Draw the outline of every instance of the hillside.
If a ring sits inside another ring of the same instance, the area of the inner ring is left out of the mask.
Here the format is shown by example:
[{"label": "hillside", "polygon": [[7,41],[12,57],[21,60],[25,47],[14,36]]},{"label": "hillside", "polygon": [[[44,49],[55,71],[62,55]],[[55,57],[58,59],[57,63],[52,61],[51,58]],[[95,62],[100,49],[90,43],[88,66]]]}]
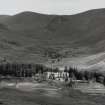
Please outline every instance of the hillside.
[{"label": "hillside", "polygon": [[104,52],[105,50],[104,43],[105,45],[105,9],[99,9],[95,10],[92,10],[82,13],[74,15],[69,16],[67,15],[62,16],[58,15],[50,15],[40,14],[32,12],[25,12],[17,14],[13,16],[5,16],[2,18],[3,16],[0,16],[0,44],[0,58],[3,59],[3,57],[7,57],[7,61],[12,61],[10,62],[16,61],[21,62],[25,62],[42,63],[47,62],[48,59],[46,53],[48,54],[48,52],[53,53],[53,52],[58,54],[62,57],[64,58],[68,58],[84,56],[88,56]]}]

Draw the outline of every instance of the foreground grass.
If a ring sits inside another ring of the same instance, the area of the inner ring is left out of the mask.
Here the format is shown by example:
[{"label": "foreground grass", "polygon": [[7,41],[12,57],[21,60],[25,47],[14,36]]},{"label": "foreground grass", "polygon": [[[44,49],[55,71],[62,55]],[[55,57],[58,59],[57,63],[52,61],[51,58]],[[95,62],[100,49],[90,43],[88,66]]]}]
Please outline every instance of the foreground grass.
[{"label": "foreground grass", "polygon": [[105,99],[104,101],[105,97],[103,96],[90,96],[86,94],[84,94],[76,90],[70,89],[64,89],[60,91],[61,96],[59,97],[52,97],[46,96],[38,92],[39,93],[33,92],[26,92],[13,89],[3,88],[4,89],[0,89],[0,103],[3,105],[105,105]]}]

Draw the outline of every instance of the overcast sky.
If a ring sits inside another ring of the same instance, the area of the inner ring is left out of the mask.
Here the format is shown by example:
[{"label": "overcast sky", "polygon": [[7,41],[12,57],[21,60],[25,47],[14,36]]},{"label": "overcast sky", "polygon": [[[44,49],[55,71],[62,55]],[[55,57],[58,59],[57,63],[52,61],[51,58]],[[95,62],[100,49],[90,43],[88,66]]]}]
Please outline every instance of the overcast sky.
[{"label": "overcast sky", "polygon": [[105,8],[105,0],[0,0],[0,14],[10,14],[10,15],[18,13],[24,11],[30,11],[43,13],[52,14],[74,14],[85,11],[86,10],[98,8]]}]

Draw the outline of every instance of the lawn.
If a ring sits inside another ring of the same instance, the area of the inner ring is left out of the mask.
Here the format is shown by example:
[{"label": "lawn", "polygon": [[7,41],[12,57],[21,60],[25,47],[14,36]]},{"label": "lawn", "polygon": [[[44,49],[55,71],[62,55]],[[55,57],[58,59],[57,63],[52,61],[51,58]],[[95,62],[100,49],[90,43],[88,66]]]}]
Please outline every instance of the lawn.
[{"label": "lawn", "polygon": [[0,104],[3,105],[105,105],[105,99],[104,101],[105,97],[103,96],[90,96],[86,94],[79,92],[81,91],[70,89],[64,89],[59,91],[59,96],[57,96],[53,97],[42,94],[43,92],[41,90],[37,90],[38,92],[33,91],[29,92],[17,90],[16,89],[2,88],[4,89],[0,89]]}]

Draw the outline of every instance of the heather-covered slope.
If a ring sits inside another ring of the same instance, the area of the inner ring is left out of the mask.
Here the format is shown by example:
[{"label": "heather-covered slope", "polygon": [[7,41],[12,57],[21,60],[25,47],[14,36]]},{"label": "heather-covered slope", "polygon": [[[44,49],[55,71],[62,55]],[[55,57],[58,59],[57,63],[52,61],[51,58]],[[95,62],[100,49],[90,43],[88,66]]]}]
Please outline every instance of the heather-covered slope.
[{"label": "heather-covered slope", "polygon": [[0,18],[0,54],[1,58],[6,57],[8,61],[15,61],[34,62],[38,62],[36,63],[42,62],[42,63],[46,61],[47,59],[46,54],[50,49],[50,52],[55,52],[59,54],[64,58],[67,57],[71,58],[72,57],[78,57],[82,55],[88,55],[100,53],[105,51],[105,46],[104,48],[105,40],[105,9],[96,9],[98,10],[93,10],[89,11],[79,14],[69,16],[65,15],[66,16],[48,15],[40,14],[32,12],[25,12],[12,16],[7,16],[4,18]]}]

